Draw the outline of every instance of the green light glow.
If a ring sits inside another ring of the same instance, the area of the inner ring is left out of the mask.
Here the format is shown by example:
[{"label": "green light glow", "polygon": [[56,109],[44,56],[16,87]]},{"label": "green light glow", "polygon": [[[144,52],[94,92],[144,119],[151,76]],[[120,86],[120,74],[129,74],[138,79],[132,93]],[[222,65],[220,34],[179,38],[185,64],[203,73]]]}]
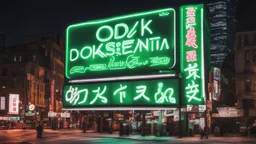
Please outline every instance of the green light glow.
[{"label": "green light glow", "polygon": [[183,92],[185,97],[183,103],[184,104],[203,104],[205,99],[204,74],[204,38],[203,40],[204,34],[203,30],[204,26],[203,20],[204,21],[203,9],[204,9],[203,5],[189,5],[180,7],[180,24],[181,24],[180,28],[181,36],[180,34],[181,60],[181,67],[180,65],[181,71],[183,88]]},{"label": "green light glow", "polygon": [[[164,103],[165,101],[168,102],[172,103],[176,103],[176,99],[172,97],[174,92],[173,88],[170,88],[166,89],[163,93],[162,90],[164,85],[161,81],[160,83],[159,81],[157,91],[154,96],[156,103]],[[167,97],[167,95],[169,92],[169,97]]]},{"label": "green light glow", "polygon": [[63,107],[83,107],[104,106],[124,106],[122,105],[129,106],[138,106],[159,105],[169,107],[167,106],[175,105],[179,103],[178,94],[179,96],[178,89],[178,79],[161,79],[157,80],[150,80],[127,82],[122,82],[100,83],[86,84],[74,85],[70,85],[64,86],[64,90]]},{"label": "green light glow", "polygon": [[114,94],[115,96],[118,92],[119,93],[120,101],[120,103],[123,103],[123,98],[127,97],[126,96],[126,91],[125,90],[127,87],[127,85],[124,86],[120,85],[120,88],[115,91]]},{"label": "green light glow", "polygon": [[138,93],[138,94],[135,98],[134,96],[134,100],[139,100],[137,99],[143,98],[148,101],[150,101],[150,98],[145,95],[146,89],[147,91],[147,86],[143,85],[139,85],[141,86],[136,86],[136,93]]},{"label": "green light glow", "polygon": [[108,102],[107,98],[103,96],[105,94],[106,90],[106,86],[104,86],[104,90],[103,88],[102,92],[100,92],[100,87],[97,88],[97,90],[93,90],[93,93],[97,93],[95,97],[90,103],[90,104],[94,104],[97,100],[97,99],[101,99],[102,104],[103,103],[107,103]]},{"label": "green light glow", "polygon": [[170,8],[166,9],[134,14],[107,19],[82,23],[69,26],[66,31],[66,49],[65,72],[65,76],[69,79],[90,78],[101,77],[118,76],[138,74],[150,74],[161,71],[161,69],[170,70],[176,65],[176,46],[175,38],[176,32],[175,10]]}]

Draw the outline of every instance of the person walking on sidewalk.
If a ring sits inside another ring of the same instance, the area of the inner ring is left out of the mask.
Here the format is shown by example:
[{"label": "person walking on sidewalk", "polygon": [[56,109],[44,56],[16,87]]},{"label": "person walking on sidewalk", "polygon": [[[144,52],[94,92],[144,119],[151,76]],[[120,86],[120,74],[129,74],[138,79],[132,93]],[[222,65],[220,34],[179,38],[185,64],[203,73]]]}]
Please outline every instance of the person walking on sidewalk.
[{"label": "person walking on sidewalk", "polygon": [[251,127],[249,125],[247,129],[248,137],[250,137],[251,133]]},{"label": "person walking on sidewalk", "polygon": [[220,136],[220,129],[218,125],[216,125],[214,129],[214,132],[216,137]]},{"label": "person walking on sidewalk", "polygon": [[203,139],[204,134],[204,130],[200,127],[199,131],[200,133],[200,139]]},{"label": "person walking on sidewalk", "polygon": [[83,133],[86,133],[86,122],[84,120],[83,124],[82,129],[83,127]]},{"label": "person walking on sidewalk", "polygon": [[208,138],[208,129],[206,125],[204,128],[204,133],[207,140]]},{"label": "person walking on sidewalk", "polygon": [[113,129],[112,122],[109,127],[109,133],[112,134],[113,133]]},{"label": "person walking on sidewalk", "polygon": [[129,124],[127,124],[125,130],[126,128],[125,132],[126,130],[126,135],[129,136],[130,131]]},{"label": "person walking on sidewalk", "polygon": [[119,136],[123,136],[124,132],[124,127],[122,121],[120,124],[119,132]]},{"label": "person walking on sidewalk", "polygon": [[37,133],[37,138],[42,138],[43,127],[42,127],[40,123],[39,124],[36,129]]}]

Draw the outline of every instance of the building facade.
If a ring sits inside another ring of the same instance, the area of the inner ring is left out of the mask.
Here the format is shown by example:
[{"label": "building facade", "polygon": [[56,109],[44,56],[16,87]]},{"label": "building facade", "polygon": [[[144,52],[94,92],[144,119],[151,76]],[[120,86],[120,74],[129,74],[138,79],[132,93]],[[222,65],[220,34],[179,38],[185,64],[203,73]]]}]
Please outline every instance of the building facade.
[{"label": "building facade", "polygon": [[[7,47],[5,51],[0,54],[0,76],[1,82],[0,93],[1,97],[5,97],[5,106],[4,110],[1,110],[0,114],[2,117],[6,117],[15,116],[16,120],[20,120],[25,123],[33,125],[35,121],[45,121],[45,124],[49,123],[48,116],[48,111],[52,111],[61,112],[62,110],[61,96],[64,79],[63,73],[64,69],[63,58],[64,53],[61,39],[54,34],[48,33],[50,34],[43,34],[39,35],[29,36],[25,38],[25,44],[12,46]],[[19,101],[18,108],[19,109],[17,114],[13,115],[10,114],[10,105],[11,103],[10,94],[18,94]],[[28,114],[29,105],[34,105],[35,107],[32,114],[30,113]]]},{"label": "building facade", "polygon": [[245,117],[255,117],[256,115],[256,31],[247,31],[245,32],[238,32],[236,36],[235,51],[235,55],[236,77],[236,95],[238,98],[238,107],[243,108],[245,111]]},{"label": "building facade", "polygon": [[234,51],[234,42],[233,44],[235,33],[235,20],[236,12],[237,0],[212,0],[208,3],[209,13],[210,34],[211,50],[211,65],[217,67],[221,68],[224,60],[227,56],[229,53],[233,53]]}]

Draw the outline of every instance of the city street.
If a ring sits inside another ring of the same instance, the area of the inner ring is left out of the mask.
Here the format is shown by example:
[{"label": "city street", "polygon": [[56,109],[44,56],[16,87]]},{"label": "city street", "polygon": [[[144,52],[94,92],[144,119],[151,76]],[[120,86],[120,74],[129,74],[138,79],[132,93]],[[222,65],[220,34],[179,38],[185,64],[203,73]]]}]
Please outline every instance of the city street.
[{"label": "city street", "polygon": [[0,143],[3,144],[21,143],[26,144],[39,144],[48,143],[46,144],[54,143],[69,144],[67,143],[78,144],[85,144],[83,143],[90,144],[109,144],[107,143],[116,144],[120,143],[125,144],[131,144],[131,143],[135,144],[148,143],[152,144],[157,143],[165,144],[170,143],[176,144],[189,143],[204,143],[211,144],[239,143],[243,144],[244,143],[252,144],[256,142],[256,138],[238,137],[233,136],[227,137],[209,137],[209,139],[200,140],[199,137],[187,137],[179,139],[172,137],[160,137],[150,136],[142,137],[138,135],[132,135],[128,136],[120,137],[116,134],[111,134],[113,135],[108,134],[90,133],[83,133],[79,130],[63,130],[57,131],[49,130],[44,130],[43,137],[42,139],[36,139],[36,130],[25,130],[27,131],[19,130],[0,130]]}]

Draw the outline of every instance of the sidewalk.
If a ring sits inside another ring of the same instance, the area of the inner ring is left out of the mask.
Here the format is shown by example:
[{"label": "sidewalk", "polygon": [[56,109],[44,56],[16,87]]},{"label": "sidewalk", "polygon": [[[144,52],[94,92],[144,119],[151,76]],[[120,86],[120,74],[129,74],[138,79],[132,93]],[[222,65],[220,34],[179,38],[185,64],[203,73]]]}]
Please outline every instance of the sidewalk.
[{"label": "sidewalk", "polygon": [[80,136],[88,137],[101,138],[110,138],[127,139],[141,141],[156,141],[183,142],[196,142],[200,141],[205,142],[209,141],[222,142],[254,142],[256,141],[256,137],[244,137],[237,135],[226,135],[223,137],[216,137],[212,135],[210,135],[208,139],[206,139],[200,140],[200,136],[198,135],[193,136],[195,137],[183,137],[181,138],[168,136],[155,137],[157,136],[142,136],[138,134],[132,134],[128,136],[119,136],[118,132],[114,132],[113,134],[103,133],[96,133],[88,131],[86,133],[82,133],[82,130],[74,130],[66,129],[62,129],[60,130],[45,130],[48,132],[54,132],[69,133],[71,132]]},{"label": "sidewalk", "polygon": [[72,131],[73,134],[85,135],[83,136],[87,137],[104,138],[110,138],[127,139],[143,141],[167,141],[176,139],[176,137],[170,137],[165,136],[161,137],[151,136],[142,136],[138,134],[131,134],[128,136],[119,136],[119,132],[114,132],[113,134],[105,133],[97,133],[90,131],[86,131],[86,133],[82,133],[82,130],[73,129],[75,130],[68,129],[64,129],[56,130],[46,129],[45,132],[49,132],[50,133],[55,132],[66,133],[70,133]]}]

